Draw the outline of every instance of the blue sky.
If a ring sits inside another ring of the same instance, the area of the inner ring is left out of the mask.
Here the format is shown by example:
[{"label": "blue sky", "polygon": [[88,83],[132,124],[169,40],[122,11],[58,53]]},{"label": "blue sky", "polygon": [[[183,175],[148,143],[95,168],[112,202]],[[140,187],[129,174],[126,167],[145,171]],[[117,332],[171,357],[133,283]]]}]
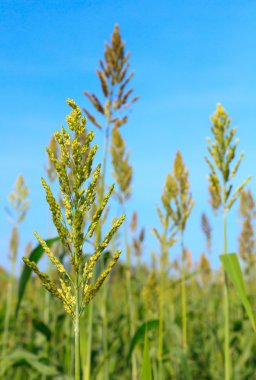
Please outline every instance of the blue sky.
[{"label": "blue sky", "polygon": [[[250,173],[254,177],[250,186],[255,189],[256,155],[254,147],[256,136],[255,122],[256,118],[256,54],[255,45],[256,37],[255,20],[256,4],[252,1],[148,1],[30,1],[2,0],[0,4],[0,126],[1,132],[0,169],[1,175],[0,198],[0,265],[8,265],[7,257],[10,228],[4,210],[10,192],[18,174],[23,173],[30,189],[31,207],[27,218],[21,228],[21,249],[29,239],[34,242],[33,233],[35,228],[45,237],[49,231],[48,212],[40,182],[46,160],[45,148],[53,132],[63,124],[68,110],[65,103],[66,97],[74,98],[81,107],[89,105],[82,92],[86,89],[98,93],[100,89],[95,72],[104,49],[104,41],[109,40],[114,24],[119,23],[123,37],[131,54],[131,66],[136,72],[133,82],[135,93],[142,97],[133,108],[129,123],[123,129],[134,167],[133,195],[128,207],[128,213],[138,209],[140,222],[148,230],[158,224],[156,211],[166,174],[170,171],[175,153],[180,149],[189,168],[192,190],[196,204],[186,234],[186,245],[192,249],[194,260],[198,258],[204,247],[204,240],[200,230],[200,215],[205,210],[210,217],[214,228],[214,265],[218,264],[217,256],[221,251],[221,219],[213,217],[207,201],[207,168],[203,158],[206,153],[205,137],[209,134],[210,123],[209,118],[219,101],[227,109],[235,125],[239,126],[240,149],[247,152],[238,177],[239,183]],[[236,250],[239,227],[236,207],[230,216],[229,232],[230,250]],[[146,252],[158,248],[154,240],[147,231]],[[176,247],[171,255],[178,253]]]}]

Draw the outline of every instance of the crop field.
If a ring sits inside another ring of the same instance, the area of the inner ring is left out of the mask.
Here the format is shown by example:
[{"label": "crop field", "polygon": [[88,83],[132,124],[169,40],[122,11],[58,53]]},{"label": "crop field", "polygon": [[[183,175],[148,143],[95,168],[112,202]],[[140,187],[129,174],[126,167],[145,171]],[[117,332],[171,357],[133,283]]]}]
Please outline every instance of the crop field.
[{"label": "crop field", "polygon": [[[255,232],[256,206],[250,173],[241,180],[241,165],[246,158],[238,138],[240,129],[236,127],[223,104],[213,105],[207,124],[204,160],[207,173],[207,211],[201,213],[198,236],[204,247],[195,260],[187,241],[192,232],[190,220],[197,207],[190,182],[190,167],[178,148],[168,171],[163,179],[162,193],[156,207],[157,221],[155,227],[141,225],[140,210],[131,211],[129,205],[133,190],[133,180],[137,169],[132,162],[124,131],[129,128],[131,109],[135,117],[141,101],[140,88],[133,86],[135,76],[129,49],[129,39],[125,44],[119,25],[115,25],[96,68],[98,87],[93,91],[84,91],[82,104],[74,99],[66,98],[66,113],[55,127],[55,134],[48,136],[43,177],[38,173],[48,213],[45,223],[49,230],[34,230],[35,244],[28,243],[23,250],[21,232],[31,212],[30,191],[26,177],[20,174],[10,190],[6,212],[9,222],[8,252],[2,252],[0,271],[0,380],[256,380],[256,237]],[[235,222],[239,225],[236,253],[230,251],[230,225]],[[215,234],[211,221],[218,214],[220,218],[220,234]],[[221,250],[213,253],[217,237]],[[37,149],[44,150],[45,146],[38,145]],[[98,144],[98,133],[102,138]]]}]

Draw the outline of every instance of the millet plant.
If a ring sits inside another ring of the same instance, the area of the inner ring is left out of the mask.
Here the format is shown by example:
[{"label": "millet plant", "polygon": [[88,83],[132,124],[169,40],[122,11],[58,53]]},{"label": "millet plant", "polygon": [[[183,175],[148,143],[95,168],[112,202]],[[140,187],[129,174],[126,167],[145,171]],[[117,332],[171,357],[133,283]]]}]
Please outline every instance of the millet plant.
[{"label": "millet plant", "polygon": [[[2,347],[2,356],[5,357],[9,347],[11,340],[9,336],[10,332],[10,323],[12,315],[13,309],[13,299],[15,287],[16,266],[19,244],[19,226],[24,219],[27,213],[29,206],[29,202],[28,197],[29,191],[23,176],[19,175],[15,184],[14,189],[9,195],[9,199],[10,207],[7,207],[8,216],[12,224],[12,229],[10,241],[10,256],[11,268],[9,280],[7,289],[6,298],[6,308],[4,324],[4,329]],[[4,373],[4,364],[1,369]]]},{"label": "millet plant", "polygon": [[[23,258],[24,263],[37,275],[46,289],[62,302],[63,306],[72,319],[74,328],[75,360],[75,379],[80,380],[80,319],[84,310],[97,293],[121,254],[120,250],[114,254],[107,268],[93,282],[93,273],[97,262],[101,257],[113,236],[125,219],[123,215],[115,221],[103,240],[98,245],[90,258],[86,260],[83,250],[84,245],[93,235],[97,226],[100,222],[101,216],[113,190],[113,185],[102,200],[91,219],[87,227],[86,222],[86,216],[95,204],[97,182],[100,177],[101,164],[93,170],[92,166],[98,145],[90,146],[94,136],[93,132],[85,133],[86,118],[82,116],[82,112],[73,100],[67,100],[68,105],[73,109],[66,119],[68,125],[69,133],[63,126],[60,132],[56,131],[54,135],[60,149],[60,160],[58,160],[52,151],[47,147],[48,155],[55,168],[58,177],[62,200],[65,211],[64,215],[48,184],[42,178],[42,184],[46,193],[46,198],[52,214],[52,219],[58,233],[60,241],[68,252],[71,270],[67,270],[63,263],[56,257],[43,239],[35,231],[35,236],[58,271],[59,276],[57,284],[51,280],[47,274],[40,271],[36,263],[27,258]],[[84,184],[91,178],[90,182],[85,189]]]},{"label": "millet plant", "polygon": [[[244,155],[242,152],[235,164],[232,168],[233,161],[235,160],[236,152],[239,140],[235,138],[237,128],[231,128],[231,120],[227,113],[219,103],[215,112],[211,118],[212,123],[211,130],[213,137],[213,141],[208,137],[208,150],[210,158],[206,157],[206,161],[210,169],[209,182],[209,190],[211,197],[210,201],[214,210],[222,209],[223,220],[223,234],[224,238],[223,255],[228,254],[227,219],[228,214],[232,207],[240,196],[246,185],[250,181],[250,176],[233,192],[233,180],[236,175]],[[223,293],[224,301],[224,312],[225,340],[224,344],[225,366],[225,380],[231,380],[231,374],[230,352],[229,315],[229,307],[228,284],[227,276],[225,273],[224,278]]]},{"label": "millet plant", "polygon": [[[130,68],[130,52],[125,52],[125,44],[120,33],[119,26],[115,25],[114,30],[111,36],[111,42],[105,44],[104,58],[99,61],[100,68],[96,71],[100,82],[102,93],[100,97],[92,93],[91,95],[88,91],[84,91],[85,96],[87,97],[95,111],[97,112],[97,117],[89,111],[87,105],[84,111],[90,121],[100,130],[104,132],[104,145],[103,162],[101,178],[99,182],[98,191],[99,202],[101,203],[105,189],[105,181],[108,158],[110,139],[113,130],[119,128],[128,122],[128,111],[131,105],[138,100],[138,96],[132,97],[133,89],[129,88],[130,82],[134,75],[134,72],[129,72]],[[104,285],[103,294],[103,299],[101,303],[101,314],[103,322],[103,341],[104,357],[107,358],[108,354],[107,329],[108,322],[106,306],[106,288]],[[87,367],[88,371],[91,363],[90,353],[91,351],[92,321],[93,310],[91,303],[89,313],[89,317],[88,330],[89,330]],[[101,223],[99,223],[95,235],[95,245],[97,246],[101,238],[102,229]],[[104,363],[105,368],[104,373],[105,379],[108,380],[108,364],[106,359]],[[89,372],[86,379],[89,380]]]}]

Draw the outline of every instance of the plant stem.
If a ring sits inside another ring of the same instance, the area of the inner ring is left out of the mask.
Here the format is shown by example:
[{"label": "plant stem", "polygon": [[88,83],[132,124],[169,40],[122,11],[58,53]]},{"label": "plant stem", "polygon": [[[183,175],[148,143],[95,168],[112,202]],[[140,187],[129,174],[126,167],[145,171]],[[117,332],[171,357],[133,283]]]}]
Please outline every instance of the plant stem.
[{"label": "plant stem", "polygon": [[80,331],[80,304],[79,285],[79,275],[80,274],[76,273],[76,302],[75,321],[75,380],[80,380]]},{"label": "plant stem", "polygon": [[[127,268],[126,275],[126,291],[127,289],[128,311],[129,325],[130,339],[132,339],[135,332],[134,321],[134,313],[132,296],[131,275],[131,256],[130,247],[128,242],[127,231],[127,223],[125,219],[124,224],[124,241],[126,249],[126,264]],[[132,358],[132,380],[136,380],[137,378],[137,363],[135,354],[133,351]],[[125,215],[125,209],[123,204],[123,211]]]},{"label": "plant stem", "polygon": [[102,299],[104,307],[102,307],[103,328],[103,341],[104,359],[104,379],[107,380],[109,379],[109,374],[108,355],[108,328],[107,301],[107,290],[108,282],[106,281],[104,285],[102,290],[103,292]]},{"label": "plant stem", "polygon": [[[102,304],[101,313],[103,321],[103,332],[102,330],[103,338],[103,342],[104,362],[104,380],[109,380],[108,355],[108,325],[107,302],[107,282],[103,285]],[[107,120],[106,133],[105,131],[104,154],[103,161],[102,176],[102,180],[100,197],[99,201],[101,202],[104,196],[105,185],[105,181],[107,162],[107,158],[109,146],[109,139],[110,127],[109,120]],[[103,260],[100,261],[101,269],[103,271]],[[99,239],[101,235],[101,225],[99,231]]]},{"label": "plant stem", "polygon": [[92,336],[92,332],[93,312],[93,301],[87,306],[88,310],[88,317],[87,336],[87,347],[86,360],[85,371],[83,375],[84,380],[90,380],[91,360],[91,356]]},{"label": "plant stem", "polygon": [[105,133],[104,146],[103,160],[102,173],[101,191],[100,196],[100,201],[101,201],[104,195],[105,184],[105,180],[107,163],[107,158],[109,146],[109,142],[110,128],[109,122],[108,120]]},{"label": "plant stem", "polygon": [[[7,291],[6,306],[6,310],[4,324],[3,343],[2,356],[5,357],[7,353],[8,343],[9,331],[11,312],[12,299],[13,287],[13,280],[12,275],[9,281]],[[5,359],[3,363],[2,373],[4,373],[5,367]]]},{"label": "plant stem", "polygon": [[[7,291],[6,306],[6,310],[4,322],[3,342],[2,355],[4,358],[7,353],[9,339],[10,329],[10,323],[12,311],[13,290],[14,286],[16,270],[16,257],[14,257],[11,253],[11,270],[10,277],[8,282]],[[4,361],[3,368],[1,369],[4,374],[5,366],[5,359]]]},{"label": "plant stem", "polygon": [[[163,357],[162,359],[163,353],[163,341],[164,319],[164,303],[165,281],[165,260],[166,252],[165,243],[163,243],[161,248],[160,269],[160,285],[159,306],[159,326],[158,347],[158,356],[159,368],[158,379],[161,380],[163,379],[163,361],[162,363]],[[164,233],[163,241],[166,242],[167,230]]]},{"label": "plant stem", "polygon": [[187,320],[186,301],[186,293],[185,274],[185,257],[184,238],[184,234],[182,229],[181,234],[181,241],[182,261],[182,277],[181,281],[182,301],[182,335],[183,339],[182,343],[184,352],[186,352],[187,346]]},{"label": "plant stem", "polygon": [[[44,323],[47,325],[49,325],[50,315],[50,294],[49,292],[45,292],[44,299]],[[47,343],[46,348],[46,352],[48,356],[49,354],[49,346]],[[50,265],[48,263],[48,268],[47,272],[49,273],[51,269]],[[45,375],[43,375],[42,380],[47,380],[47,376]]]},{"label": "plant stem", "polygon": [[[227,276],[225,271],[224,276],[224,316],[225,320],[224,324],[225,328],[225,340],[224,344],[225,362],[225,380],[230,380],[231,373],[230,360],[229,338],[229,306],[228,285],[228,281]],[[226,207],[224,207],[223,214],[224,239],[224,254],[228,254],[228,250],[227,229],[227,214]]]}]

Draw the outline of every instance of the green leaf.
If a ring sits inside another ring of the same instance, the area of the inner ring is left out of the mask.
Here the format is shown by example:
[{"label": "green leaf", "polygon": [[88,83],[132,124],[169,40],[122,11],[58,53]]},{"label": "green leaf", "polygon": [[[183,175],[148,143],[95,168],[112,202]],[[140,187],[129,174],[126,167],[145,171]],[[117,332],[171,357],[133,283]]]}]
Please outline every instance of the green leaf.
[{"label": "green leaf", "polygon": [[59,371],[54,367],[50,365],[45,364],[41,361],[40,360],[39,356],[35,355],[28,351],[20,349],[13,351],[12,353],[2,359],[5,361],[5,371],[9,368],[13,367],[14,366],[22,366],[27,365],[31,367],[41,374],[47,376],[55,376],[60,375]]},{"label": "green leaf", "polygon": [[[21,302],[23,298],[27,284],[31,275],[32,271],[30,268],[25,265],[23,267],[19,282],[18,291],[18,298],[17,302],[15,316],[17,320],[17,318]],[[44,250],[41,245],[38,245],[30,254],[28,258],[36,263],[40,260],[44,252]],[[50,247],[56,242],[59,241],[59,237],[56,237],[51,239],[45,240],[46,244]]]},{"label": "green leaf", "polygon": [[238,258],[236,254],[232,253],[233,254],[225,254],[220,256],[220,259],[222,263],[227,274],[231,280],[245,309],[254,330],[255,331],[256,331],[256,327],[255,320],[250,303],[246,294],[246,291],[242,272]]},{"label": "green leaf", "polygon": [[129,352],[127,357],[127,361],[129,361],[131,357],[132,353],[136,346],[140,341],[141,339],[145,337],[146,330],[147,331],[151,331],[149,330],[157,329],[159,326],[159,320],[152,320],[143,324],[139,327],[135,333],[130,345]]},{"label": "green leaf", "polygon": [[50,341],[52,336],[52,333],[48,326],[42,321],[38,319],[34,318],[32,321],[34,328],[39,332],[44,335],[47,340]]},{"label": "green leaf", "polygon": [[140,380],[152,380],[152,371],[150,358],[149,351],[149,347],[147,330],[146,329],[144,343],[143,359],[141,376]]}]

